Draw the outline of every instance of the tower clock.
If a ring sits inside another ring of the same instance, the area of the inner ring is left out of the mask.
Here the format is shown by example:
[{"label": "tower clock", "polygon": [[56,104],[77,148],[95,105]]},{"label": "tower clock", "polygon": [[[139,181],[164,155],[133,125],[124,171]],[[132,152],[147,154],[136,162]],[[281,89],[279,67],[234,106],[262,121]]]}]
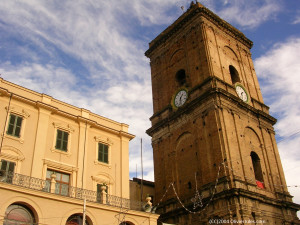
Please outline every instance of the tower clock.
[{"label": "tower clock", "polygon": [[152,125],[146,132],[152,137],[157,211],[161,214],[160,221],[171,224],[190,225],[215,223],[234,224],[234,221],[254,221],[258,224],[300,224],[296,214],[300,206],[292,202],[292,197],[288,192],[275,138],[273,125],[277,122],[269,113],[269,108],[264,103],[250,53],[252,42],[242,33],[199,3],[191,3],[190,8],[151,42],[145,55],[150,59],[154,115],[150,118]]}]

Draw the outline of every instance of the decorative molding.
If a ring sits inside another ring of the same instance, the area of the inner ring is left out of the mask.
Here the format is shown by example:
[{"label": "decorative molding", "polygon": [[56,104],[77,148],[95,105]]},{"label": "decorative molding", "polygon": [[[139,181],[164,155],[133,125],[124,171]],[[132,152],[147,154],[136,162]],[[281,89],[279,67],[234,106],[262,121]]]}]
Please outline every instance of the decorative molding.
[{"label": "decorative molding", "polygon": [[110,138],[101,136],[94,136],[94,138],[96,142],[100,142],[108,145],[111,146],[114,144],[111,140]]},{"label": "decorative molding", "polygon": [[67,125],[55,122],[53,122],[53,124],[54,128],[59,129],[61,129],[70,133],[73,133],[75,130],[71,125],[67,124]]},{"label": "decorative molding", "polygon": [[114,183],[114,182],[110,176],[104,175],[98,175],[94,176],[91,176],[92,180],[96,182],[97,183],[101,184],[102,183],[106,183],[108,185],[113,185]]},{"label": "decorative molding", "polygon": [[47,167],[48,168],[56,170],[69,172],[71,173],[76,172],[78,171],[78,167],[60,162],[55,161],[47,159],[43,159],[45,165],[46,163]]},{"label": "decorative molding", "polygon": [[5,108],[8,113],[11,113],[16,114],[24,118],[26,118],[30,117],[30,115],[25,109],[19,110],[18,111],[15,107],[11,106],[9,108],[9,112],[8,110],[8,106],[5,107]]},{"label": "decorative molding", "polygon": [[4,146],[3,145],[2,150],[0,153],[0,157],[6,159],[10,159],[16,161],[24,161],[25,159],[25,157],[22,152],[18,149],[11,146]]}]

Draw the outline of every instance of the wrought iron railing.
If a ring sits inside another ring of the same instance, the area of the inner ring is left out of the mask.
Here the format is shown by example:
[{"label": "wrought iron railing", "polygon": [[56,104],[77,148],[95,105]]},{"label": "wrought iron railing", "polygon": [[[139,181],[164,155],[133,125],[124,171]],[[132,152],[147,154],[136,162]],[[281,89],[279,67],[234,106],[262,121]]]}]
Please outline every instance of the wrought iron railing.
[{"label": "wrought iron railing", "polygon": [[103,197],[103,193],[98,193],[100,192],[79,188],[70,186],[65,184],[55,183],[55,187],[53,191],[51,191],[51,184],[50,180],[44,180],[20,174],[0,170],[0,182],[2,182],[22,187],[36,190],[55,194],[72,198],[84,200],[85,199],[89,202],[93,202],[122,208],[135,210],[142,211],[143,202],[141,202],[123,198],[107,194]]}]

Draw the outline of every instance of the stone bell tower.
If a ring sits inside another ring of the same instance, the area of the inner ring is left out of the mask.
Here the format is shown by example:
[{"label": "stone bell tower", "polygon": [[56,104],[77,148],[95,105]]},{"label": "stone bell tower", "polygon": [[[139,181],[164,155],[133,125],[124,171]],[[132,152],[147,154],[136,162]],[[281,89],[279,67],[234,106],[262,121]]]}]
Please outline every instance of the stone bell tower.
[{"label": "stone bell tower", "polygon": [[264,103],[250,53],[252,42],[242,33],[199,3],[192,3],[189,9],[150,43],[145,55],[150,58],[154,114],[150,119],[153,126],[146,131],[152,138],[154,165],[157,212],[161,214],[160,221],[171,224],[190,225],[215,223],[222,224],[237,224],[233,221],[239,221],[243,224],[253,220],[260,224],[300,224],[296,214],[300,206],[292,202],[292,197],[288,191],[275,139],[274,126],[276,119],[269,115],[269,108]]}]

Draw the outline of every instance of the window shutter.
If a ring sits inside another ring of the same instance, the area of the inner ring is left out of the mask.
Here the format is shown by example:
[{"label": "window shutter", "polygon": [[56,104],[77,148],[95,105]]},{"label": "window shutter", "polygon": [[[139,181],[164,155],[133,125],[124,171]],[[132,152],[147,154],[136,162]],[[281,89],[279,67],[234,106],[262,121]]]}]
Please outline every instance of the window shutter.
[{"label": "window shutter", "polygon": [[68,135],[70,135],[66,132],[63,132],[63,143],[62,150],[63,150],[67,151],[68,139]]},{"label": "window shutter", "polygon": [[104,145],[104,162],[108,163],[108,146],[106,145]]},{"label": "window shutter", "polygon": [[14,126],[15,120],[15,115],[12,115],[11,113],[8,127],[7,133],[11,135],[13,135]]},{"label": "window shutter", "polygon": [[17,117],[16,120],[17,118],[16,122],[15,131],[14,135],[18,137],[20,137],[20,133],[22,121],[23,118],[21,117]]},{"label": "window shutter", "polygon": [[1,170],[6,171],[7,163],[7,161],[5,160],[1,160]]}]

